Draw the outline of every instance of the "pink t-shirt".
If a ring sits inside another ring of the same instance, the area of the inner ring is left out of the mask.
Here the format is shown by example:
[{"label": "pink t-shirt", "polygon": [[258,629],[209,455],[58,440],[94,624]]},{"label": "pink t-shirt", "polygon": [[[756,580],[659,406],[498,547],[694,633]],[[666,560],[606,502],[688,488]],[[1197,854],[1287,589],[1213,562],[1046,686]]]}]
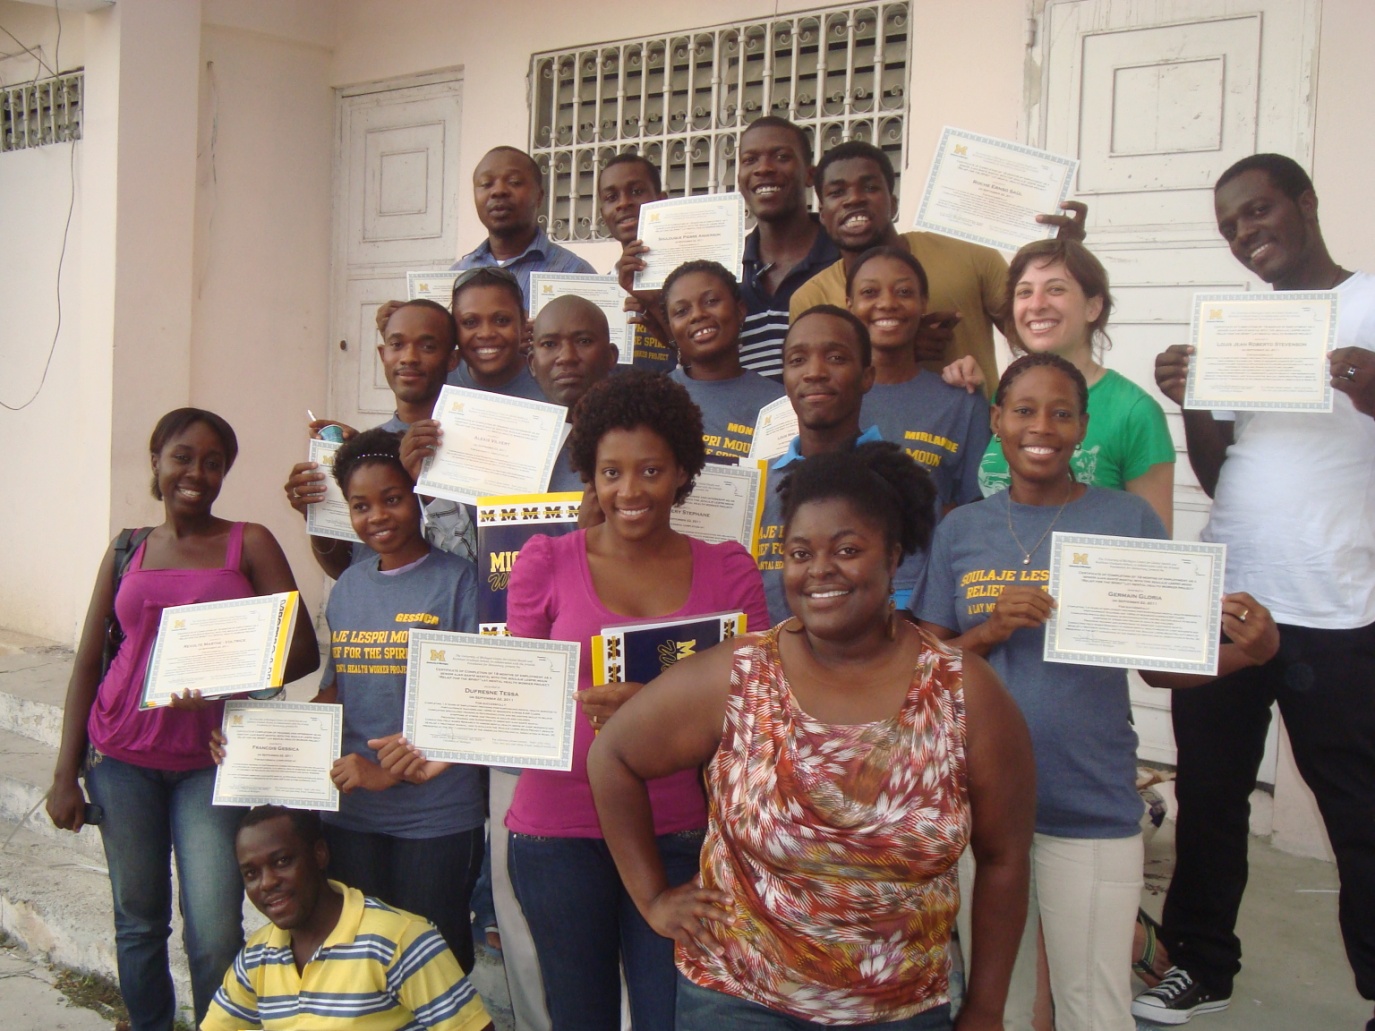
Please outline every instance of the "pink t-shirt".
[{"label": "pink t-shirt", "polygon": [[[512,569],[507,598],[507,629],[514,637],[581,642],[578,689],[591,688],[591,639],[607,626],[635,621],[631,617],[608,610],[596,594],[587,560],[585,530],[558,537],[535,536],[524,545]],[[521,774],[505,823],[512,831],[529,835],[595,838],[602,836],[586,771],[587,756],[595,735],[588,719],[579,715],[575,727],[572,769],[568,772],[525,770]],[[712,545],[690,537],[693,562],[692,583],[687,601],[679,610],[656,618],[678,619],[736,610],[746,612],[748,630],[757,631],[769,625],[762,581],[752,555],[735,541]],[[656,836],[706,826],[707,814],[698,770],[686,770],[648,783]]]},{"label": "pink t-shirt", "polygon": [[199,713],[164,708],[139,710],[144,678],[164,607],[251,597],[258,593],[240,569],[244,522],[231,525],[223,567],[207,569],[141,569],[147,543],[139,544],[120,582],[114,608],[126,637],[98,689],[88,722],[88,740],[100,753],[131,764],[164,771],[187,771],[210,766],[209,733],[222,723],[223,701],[215,701]]}]

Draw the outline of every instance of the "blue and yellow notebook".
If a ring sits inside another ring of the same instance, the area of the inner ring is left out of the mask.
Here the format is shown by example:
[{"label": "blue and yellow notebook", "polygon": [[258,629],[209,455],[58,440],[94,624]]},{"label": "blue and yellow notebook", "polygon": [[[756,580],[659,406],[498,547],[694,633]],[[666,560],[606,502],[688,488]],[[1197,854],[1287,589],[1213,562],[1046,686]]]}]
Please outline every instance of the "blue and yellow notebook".
[{"label": "blue and yellow notebook", "polygon": [[677,620],[670,620],[605,627],[600,634],[592,638],[592,671],[594,684],[629,682],[646,684],[678,660],[708,649],[722,641],[746,633],[746,615],[742,610]]},{"label": "blue and yellow notebook", "polygon": [[487,497],[479,498],[477,506],[477,547],[479,582],[477,604],[478,632],[487,635],[506,635],[506,594],[511,569],[517,555],[526,542],[535,535],[560,536],[576,529],[583,492],[557,492],[553,493]]}]

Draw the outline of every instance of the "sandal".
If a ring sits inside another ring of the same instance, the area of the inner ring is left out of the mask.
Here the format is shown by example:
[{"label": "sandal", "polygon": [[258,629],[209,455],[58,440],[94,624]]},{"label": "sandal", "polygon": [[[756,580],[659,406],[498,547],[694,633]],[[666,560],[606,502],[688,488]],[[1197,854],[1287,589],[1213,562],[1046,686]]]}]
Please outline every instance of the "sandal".
[{"label": "sandal", "polygon": [[1156,961],[1165,957],[1166,949],[1159,939],[1160,925],[1147,913],[1139,907],[1136,922],[1141,928],[1145,938],[1140,957],[1132,963],[1132,970],[1141,981],[1149,988],[1153,988],[1162,982],[1163,974],[1157,971]]}]

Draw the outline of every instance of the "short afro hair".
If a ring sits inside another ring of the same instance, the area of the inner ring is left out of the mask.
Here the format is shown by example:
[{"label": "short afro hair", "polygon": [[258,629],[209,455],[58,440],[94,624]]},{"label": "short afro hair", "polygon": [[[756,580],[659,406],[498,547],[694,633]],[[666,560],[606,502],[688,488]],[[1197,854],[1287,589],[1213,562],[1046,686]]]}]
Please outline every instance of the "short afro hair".
[{"label": "short afro hair", "polygon": [[342,491],[347,494],[349,481],[355,470],[364,465],[375,464],[389,465],[399,470],[406,481],[414,485],[414,481],[399,458],[400,440],[396,434],[378,427],[359,433],[344,443],[336,453],[333,471],[336,482]]},{"label": "short afro hair", "polygon": [[[219,437],[225,456],[224,472],[228,473],[234,463],[238,453],[238,444],[235,431],[223,417],[207,410],[191,407],[184,407],[168,412],[159,419],[152,432],[149,443],[150,453],[156,458],[170,439],[180,434],[196,423],[204,424]],[[158,501],[164,500],[154,472],[152,480],[152,495]]]},{"label": "short afro hair", "polygon": [[839,161],[861,159],[873,162],[879,169],[885,181],[890,195],[894,192],[896,181],[896,174],[890,158],[885,152],[868,142],[859,140],[850,140],[841,143],[826,151],[816,165],[814,176],[814,187],[818,196],[822,195],[823,188],[829,167]]},{"label": "short afro hair", "polygon": [[714,260],[704,259],[695,259],[680,264],[667,275],[660,290],[660,306],[667,317],[669,295],[672,286],[685,276],[696,273],[702,273],[715,277],[725,286],[730,294],[737,302],[741,301],[741,287],[733,272]]},{"label": "short afro hair", "polygon": [[813,148],[811,138],[806,129],[783,117],[772,115],[764,115],[753,120],[745,127],[741,134],[742,141],[744,135],[755,129],[775,128],[791,132],[794,136],[797,144],[797,151],[807,165],[812,165]]},{"label": "short afro hair", "polygon": [[926,469],[914,461],[899,445],[884,440],[862,444],[851,451],[829,452],[814,456],[797,465],[777,488],[782,500],[785,531],[799,509],[808,502],[841,499],[882,526],[886,545],[899,547],[903,557],[928,548],[936,520],[936,490]]},{"label": "short afro hair", "polygon": [[569,443],[571,465],[588,483],[595,477],[597,447],[602,437],[611,430],[631,430],[643,427],[655,433],[667,443],[679,467],[687,473],[687,480],[675,495],[674,504],[681,504],[692,491],[695,480],[706,464],[701,414],[684,387],[662,374],[629,368],[596,384],[578,401],[573,412],[573,428]]},{"label": "short afro hair", "polygon": [[456,348],[458,343],[458,333],[454,314],[447,308],[437,302],[427,298],[415,298],[399,304],[388,317],[387,324],[389,324],[391,317],[401,310],[409,308],[417,308],[433,311],[441,317],[445,324],[448,334],[448,343],[450,351]]},{"label": "short afro hair", "polygon": [[663,192],[661,172],[657,165],[647,157],[633,149],[620,152],[608,159],[601,168],[602,173],[615,166],[625,164],[640,164],[644,169],[654,192],[658,194]]},{"label": "short afro hair", "polygon": [[995,407],[1001,407],[1005,402],[1007,392],[1015,381],[1026,372],[1039,367],[1050,368],[1060,372],[1069,378],[1074,385],[1077,398],[1080,405],[1080,415],[1086,414],[1088,409],[1088,386],[1082,372],[1072,363],[1060,356],[1050,352],[1036,352],[1025,354],[1013,361],[1004,372],[998,384],[993,401]]},{"label": "short afro hair", "polygon": [[928,277],[924,268],[915,256],[905,249],[890,245],[880,245],[865,251],[856,260],[846,276],[845,292],[847,299],[853,298],[853,288],[856,277],[865,264],[872,260],[883,258],[893,260],[905,265],[912,271],[918,282],[921,290],[921,295],[924,300],[929,299],[930,294]]},{"label": "short afro hair", "polygon": [[1220,189],[1232,180],[1249,171],[1262,171],[1267,175],[1276,188],[1292,200],[1296,201],[1306,192],[1314,191],[1314,185],[1308,173],[1293,159],[1287,156],[1273,153],[1261,153],[1245,157],[1236,162],[1221,174],[1215,186],[1215,191]]},{"label": "short afro hair", "polygon": [[246,829],[269,821],[279,817],[284,817],[289,820],[293,828],[308,848],[312,848],[319,841],[323,840],[322,822],[318,812],[311,810],[290,808],[273,804],[267,804],[254,807],[246,811],[240,818],[236,832],[236,837]]}]

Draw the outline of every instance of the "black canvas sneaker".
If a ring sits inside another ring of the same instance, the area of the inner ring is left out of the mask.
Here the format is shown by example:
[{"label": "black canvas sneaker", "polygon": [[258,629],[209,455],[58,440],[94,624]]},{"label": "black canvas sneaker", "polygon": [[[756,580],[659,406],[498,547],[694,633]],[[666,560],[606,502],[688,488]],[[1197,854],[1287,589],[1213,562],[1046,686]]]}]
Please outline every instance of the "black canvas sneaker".
[{"label": "black canvas sneaker", "polygon": [[1223,997],[1212,992],[1196,981],[1182,968],[1172,967],[1159,985],[1142,993],[1135,998],[1131,1006],[1133,1016],[1152,1023],[1163,1025],[1180,1025],[1189,1021],[1194,1015],[1227,1009],[1231,996]]}]

